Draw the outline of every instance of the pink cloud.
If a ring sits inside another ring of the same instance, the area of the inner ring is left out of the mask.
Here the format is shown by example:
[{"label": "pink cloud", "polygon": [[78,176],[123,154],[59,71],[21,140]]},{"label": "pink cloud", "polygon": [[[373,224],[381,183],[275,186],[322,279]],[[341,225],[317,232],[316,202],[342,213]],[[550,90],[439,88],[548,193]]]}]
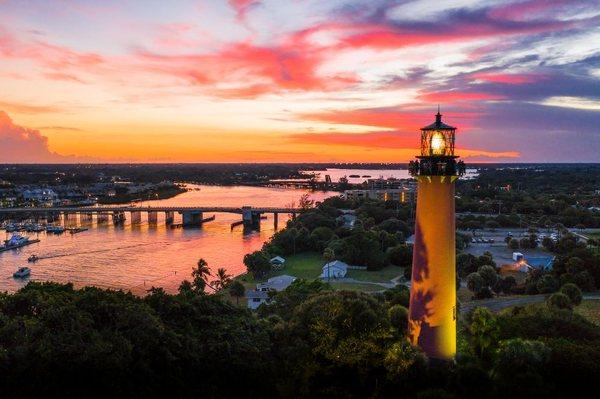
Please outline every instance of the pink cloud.
[{"label": "pink cloud", "polygon": [[[287,38],[279,45],[269,46],[258,46],[244,42],[225,46],[216,53],[196,55],[164,55],[146,52],[141,52],[137,55],[144,60],[144,69],[148,71],[169,74],[183,78],[206,89],[207,93],[223,97],[254,97],[265,94],[286,91],[327,91],[347,88],[357,83],[358,79],[353,74],[321,75],[318,70],[327,55],[323,49],[310,46],[306,41],[306,37],[303,32]],[[223,83],[227,83],[228,87],[219,86]]]},{"label": "pink cloud", "polygon": [[566,5],[572,6],[576,6],[578,2],[570,0],[528,0],[509,4],[495,8],[490,12],[490,16],[494,18],[519,21],[536,19],[542,16],[550,15],[554,14]]},{"label": "pink cloud", "polygon": [[543,79],[547,77],[546,75],[542,74],[536,74],[532,73],[528,74],[521,74],[513,73],[515,74],[499,73],[476,73],[472,76],[477,80],[481,80],[493,83],[497,83],[517,85],[531,83],[536,82]]},{"label": "pink cloud", "polygon": [[48,147],[48,139],[37,130],[25,128],[14,124],[10,117],[4,112],[0,110],[0,148],[3,148],[0,152],[0,162],[7,163],[51,162],[56,162],[66,159],[61,156],[50,151]]},{"label": "pink cloud", "polygon": [[234,9],[236,13],[236,17],[238,21],[245,23],[247,15],[250,9],[260,4],[260,0],[229,0],[230,6]]}]

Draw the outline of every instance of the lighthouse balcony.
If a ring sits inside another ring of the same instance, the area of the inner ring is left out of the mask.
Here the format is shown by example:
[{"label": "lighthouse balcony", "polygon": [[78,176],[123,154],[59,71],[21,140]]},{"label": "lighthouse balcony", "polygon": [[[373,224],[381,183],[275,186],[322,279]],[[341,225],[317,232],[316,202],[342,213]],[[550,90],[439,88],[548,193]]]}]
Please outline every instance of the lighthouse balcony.
[{"label": "lighthouse balcony", "polygon": [[452,157],[423,157],[418,160],[410,162],[408,167],[409,173],[413,176],[462,176],[466,171],[466,167],[463,161],[456,161],[455,157],[451,156]]}]

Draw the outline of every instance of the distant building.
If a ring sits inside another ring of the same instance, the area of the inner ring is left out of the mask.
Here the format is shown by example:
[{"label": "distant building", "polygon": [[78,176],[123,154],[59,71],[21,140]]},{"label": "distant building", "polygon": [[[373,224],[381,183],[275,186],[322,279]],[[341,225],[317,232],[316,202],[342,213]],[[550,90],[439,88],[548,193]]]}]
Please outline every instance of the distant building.
[{"label": "distant building", "polygon": [[336,218],[336,221],[344,227],[350,229],[352,229],[355,225],[355,223],[357,219],[356,215],[352,213],[344,213]]},{"label": "distant building", "polygon": [[269,302],[269,295],[267,291],[260,291],[248,290],[246,292],[247,306],[249,309],[256,310],[261,304]]},{"label": "distant building", "polygon": [[390,189],[361,189],[345,190],[341,197],[347,200],[361,201],[369,199],[385,201],[393,201],[403,203],[413,202],[415,198],[415,192],[412,188],[406,188]]},{"label": "distant building", "polygon": [[322,270],[322,274],[319,276],[323,279],[336,278],[342,278],[346,276],[348,268],[347,264],[338,260],[330,262],[323,266]]},{"label": "distant building", "polygon": [[276,256],[270,259],[270,261],[271,265],[276,268],[281,268],[284,266],[285,262],[285,258],[284,258],[280,256]]},{"label": "distant building", "polygon": [[296,277],[287,275],[282,275],[280,276],[276,276],[268,279],[267,282],[257,284],[257,291],[270,291],[268,290],[282,291],[292,284],[296,279]]},{"label": "distant building", "polygon": [[31,201],[40,203],[51,206],[57,199],[58,201],[58,196],[55,191],[49,188],[37,188],[35,189],[27,189],[22,192],[23,199],[26,201]]}]

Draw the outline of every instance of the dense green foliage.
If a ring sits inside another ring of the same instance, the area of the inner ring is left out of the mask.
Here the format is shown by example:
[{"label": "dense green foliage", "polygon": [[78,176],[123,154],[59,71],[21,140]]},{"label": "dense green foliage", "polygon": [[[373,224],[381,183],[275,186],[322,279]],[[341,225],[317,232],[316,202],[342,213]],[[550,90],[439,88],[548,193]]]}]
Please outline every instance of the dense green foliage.
[{"label": "dense green foliage", "polygon": [[[351,201],[345,201],[340,198],[334,197],[325,200],[313,208],[307,209],[295,218],[289,221],[286,228],[275,233],[269,242],[265,244],[261,250],[246,256],[244,261],[249,271],[258,278],[269,270],[264,260],[277,255],[284,256],[306,251],[327,252],[327,258],[338,259],[352,265],[365,266],[370,270],[378,270],[389,264],[404,267],[410,266],[412,258],[412,248],[405,244],[405,238],[412,233],[408,222],[410,211],[409,206],[391,202],[368,201],[356,203]],[[348,226],[344,218],[345,211],[346,217],[355,218],[354,226]]]},{"label": "dense green foliage", "polygon": [[211,296],[192,289],[170,296],[160,289],[152,289],[144,299],[118,291],[87,288],[75,291],[71,285],[31,283],[16,293],[0,295],[0,387],[4,397],[85,397],[99,395],[106,397],[301,398],[324,397],[347,398],[383,398],[399,395],[409,398],[438,397],[488,398],[517,397],[576,397],[600,377],[600,330],[570,310],[543,306],[519,308],[497,315],[480,308],[459,320],[459,353],[456,364],[428,364],[426,357],[406,340],[408,290],[402,287],[372,295],[354,292],[332,291],[326,283],[299,281],[274,296],[272,305],[262,305],[257,315],[227,302],[221,294]]}]

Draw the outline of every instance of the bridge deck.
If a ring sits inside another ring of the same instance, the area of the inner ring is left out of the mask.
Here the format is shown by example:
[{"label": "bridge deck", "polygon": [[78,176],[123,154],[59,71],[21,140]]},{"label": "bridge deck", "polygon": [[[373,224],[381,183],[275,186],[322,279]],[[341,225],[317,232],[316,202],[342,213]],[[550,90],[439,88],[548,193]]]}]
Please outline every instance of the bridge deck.
[{"label": "bridge deck", "polygon": [[[113,212],[203,212],[226,213],[243,213],[244,208],[240,207],[216,207],[204,206],[194,207],[168,206],[156,207],[150,206],[146,207],[126,206],[96,206],[92,207],[32,207],[10,208],[0,208],[0,213],[42,212],[71,212],[90,213]],[[298,208],[276,207],[251,207],[245,209],[260,213],[300,213],[302,209]]]}]

